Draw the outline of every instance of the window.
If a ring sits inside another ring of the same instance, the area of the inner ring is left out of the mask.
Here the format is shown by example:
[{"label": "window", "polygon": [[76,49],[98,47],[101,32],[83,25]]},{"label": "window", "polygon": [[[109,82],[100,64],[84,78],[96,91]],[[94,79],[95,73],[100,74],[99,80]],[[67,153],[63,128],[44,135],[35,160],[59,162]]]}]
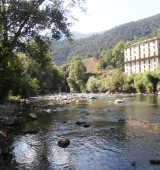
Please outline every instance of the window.
[{"label": "window", "polygon": [[148,57],[150,57],[150,53],[148,53]]},{"label": "window", "polygon": [[156,55],[155,51],[154,53],[154,57]]},{"label": "window", "polygon": [[145,55],[144,53],[144,57],[145,59]]},{"label": "window", "polygon": [[144,59],[144,63],[145,65],[145,61]]}]

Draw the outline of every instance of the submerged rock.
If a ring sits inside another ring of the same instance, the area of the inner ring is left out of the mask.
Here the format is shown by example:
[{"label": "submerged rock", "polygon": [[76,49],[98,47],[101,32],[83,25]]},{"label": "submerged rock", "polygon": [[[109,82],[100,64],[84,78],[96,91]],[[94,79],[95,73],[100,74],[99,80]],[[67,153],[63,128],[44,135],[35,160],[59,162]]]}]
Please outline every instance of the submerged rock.
[{"label": "submerged rock", "polygon": [[131,166],[136,166],[136,163],[135,162],[131,162]]},{"label": "submerged rock", "polygon": [[118,122],[125,122],[125,119],[118,119]]},{"label": "submerged rock", "polygon": [[38,118],[38,116],[34,113],[30,113],[28,117],[29,117],[30,120],[37,120]]},{"label": "submerged rock", "polygon": [[86,128],[90,127],[90,125],[89,124],[85,124],[85,125],[82,126]]},{"label": "submerged rock", "polygon": [[79,125],[86,124],[86,122],[83,122],[77,121],[75,124]]},{"label": "submerged rock", "polygon": [[150,162],[150,164],[160,164],[160,159],[151,159]]},{"label": "submerged rock", "polygon": [[59,138],[58,145],[58,146],[64,148],[68,147],[69,143],[70,145],[70,140],[67,138],[61,138],[60,140]]}]

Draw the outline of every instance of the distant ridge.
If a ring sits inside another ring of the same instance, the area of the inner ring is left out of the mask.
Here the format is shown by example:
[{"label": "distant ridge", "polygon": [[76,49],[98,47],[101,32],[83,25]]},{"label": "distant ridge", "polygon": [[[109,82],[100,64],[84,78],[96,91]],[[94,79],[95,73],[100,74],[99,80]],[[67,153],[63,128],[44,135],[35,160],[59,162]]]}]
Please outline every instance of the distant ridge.
[{"label": "distant ridge", "polygon": [[70,61],[74,55],[79,55],[84,59],[89,54],[93,56],[95,54],[100,53],[103,49],[107,49],[113,47],[120,41],[132,41],[148,35],[154,32],[156,33],[156,30],[160,28],[160,14],[159,14],[143,19],[137,21],[133,21],[128,23],[117,26],[111,29],[104,32],[105,33],[93,35],[88,37],[75,40],[74,44],[70,45],[71,46],[67,45],[65,41],[53,41],[52,45],[51,46],[53,56],[53,60],[57,65],[61,65],[66,63]]},{"label": "distant ridge", "polygon": [[74,34],[75,39],[87,38],[87,37],[98,34],[102,34],[104,31],[99,32],[95,32],[87,34],[80,33],[76,31],[72,31],[73,36]]}]

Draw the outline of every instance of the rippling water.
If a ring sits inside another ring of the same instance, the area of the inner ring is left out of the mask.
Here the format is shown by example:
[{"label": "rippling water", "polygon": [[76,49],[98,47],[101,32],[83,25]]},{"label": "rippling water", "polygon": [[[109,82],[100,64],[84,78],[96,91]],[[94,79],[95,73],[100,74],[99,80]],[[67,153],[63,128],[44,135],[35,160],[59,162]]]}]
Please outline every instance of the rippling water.
[{"label": "rippling water", "polygon": [[[159,96],[143,96],[139,95],[135,96],[119,96],[102,94],[94,95],[98,98],[96,99],[89,100],[77,94],[69,104],[65,104],[51,100],[53,96],[43,96],[33,99],[36,106],[41,111],[35,110],[35,111],[40,118],[36,121],[27,122],[22,128],[24,130],[38,130],[38,134],[14,135],[11,146],[14,157],[7,165],[16,169],[25,170],[83,170],[154,170],[160,170],[160,165],[153,165],[148,161],[151,159],[160,159],[160,100]],[[66,148],[61,148],[57,146],[58,140],[63,137],[70,139],[70,145]],[[110,101],[114,101],[118,98],[125,98],[124,103],[119,104],[107,103]],[[91,126],[85,129],[82,125],[76,125],[76,121],[84,121]],[[52,113],[45,113],[46,109],[51,109]],[[118,119],[125,119],[125,122],[119,122]],[[135,166],[131,166],[134,161]]]}]

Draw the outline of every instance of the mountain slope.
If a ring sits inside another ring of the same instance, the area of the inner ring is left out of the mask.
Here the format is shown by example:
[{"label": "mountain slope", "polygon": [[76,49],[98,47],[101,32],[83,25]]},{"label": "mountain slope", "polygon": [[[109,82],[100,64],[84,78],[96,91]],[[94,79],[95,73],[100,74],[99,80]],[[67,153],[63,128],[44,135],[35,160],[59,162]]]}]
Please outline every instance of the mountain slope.
[{"label": "mountain slope", "polygon": [[98,60],[92,57],[92,58],[82,60],[82,61],[84,65],[87,69],[86,73],[94,73],[98,70],[97,69]]},{"label": "mountain slope", "polygon": [[75,40],[74,44],[70,45],[71,46],[67,45],[65,41],[53,41],[51,48],[52,49],[53,57],[54,62],[58,65],[61,65],[65,63],[70,61],[74,55],[79,55],[84,59],[89,54],[93,54],[91,55],[98,53],[103,49],[107,49],[113,47],[120,41],[131,41],[140,37],[143,37],[160,28],[160,14],[157,14],[157,15],[137,21],[124,24],[111,29],[101,34],[92,35],[92,36],[86,38]]},{"label": "mountain slope", "polygon": [[105,31],[99,32],[95,32],[87,34],[80,33],[76,31],[72,31],[72,33],[77,41],[77,39],[86,38],[95,34],[101,34]]}]

